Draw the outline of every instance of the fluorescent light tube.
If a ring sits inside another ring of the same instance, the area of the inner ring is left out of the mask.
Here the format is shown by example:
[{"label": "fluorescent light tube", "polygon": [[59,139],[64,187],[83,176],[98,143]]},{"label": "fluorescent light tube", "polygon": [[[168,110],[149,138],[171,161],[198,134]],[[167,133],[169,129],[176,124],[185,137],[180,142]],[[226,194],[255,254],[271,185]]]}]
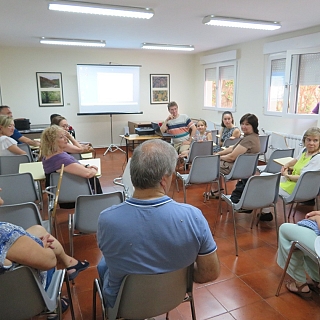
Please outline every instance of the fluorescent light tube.
[{"label": "fluorescent light tube", "polygon": [[202,22],[202,23],[207,25],[220,26],[228,27],[247,28],[251,29],[268,30],[275,30],[280,28],[281,27],[280,23],[276,22],[265,21],[244,19],[227,17],[213,16],[215,15],[210,15],[205,17],[204,18]]},{"label": "fluorescent light tube", "polygon": [[72,39],[67,39],[51,38],[47,38],[43,37],[40,39],[40,43],[45,44],[63,45],[72,46],[78,46],[97,47],[105,47],[106,43],[105,41],[95,40]]},{"label": "fluorescent light tube", "polygon": [[142,46],[143,49],[163,50],[184,51],[192,51],[194,50],[194,46],[190,45],[179,45],[161,44],[147,43],[143,43]]},{"label": "fluorescent light tube", "polygon": [[107,5],[95,3],[91,3],[72,1],[50,1],[49,6],[49,10],[63,11],[68,12],[80,13],[95,14],[113,16],[134,18],[149,19],[154,16],[154,11],[149,8],[145,8],[131,7],[111,5]]}]

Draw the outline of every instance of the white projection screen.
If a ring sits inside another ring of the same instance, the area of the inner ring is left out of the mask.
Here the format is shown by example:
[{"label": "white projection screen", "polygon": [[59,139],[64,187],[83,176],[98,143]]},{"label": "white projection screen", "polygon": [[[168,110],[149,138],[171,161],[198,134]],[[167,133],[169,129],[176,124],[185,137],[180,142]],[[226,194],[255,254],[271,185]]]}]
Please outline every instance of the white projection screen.
[{"label": "white projection screen", "polygon": [[77,67],[78,92],[79,98],[79,115],[83,114],[108,113],[140,113],[140,88],[139,84],[140,80],[140,66],[120,65],[102,65],[78,64]]}]

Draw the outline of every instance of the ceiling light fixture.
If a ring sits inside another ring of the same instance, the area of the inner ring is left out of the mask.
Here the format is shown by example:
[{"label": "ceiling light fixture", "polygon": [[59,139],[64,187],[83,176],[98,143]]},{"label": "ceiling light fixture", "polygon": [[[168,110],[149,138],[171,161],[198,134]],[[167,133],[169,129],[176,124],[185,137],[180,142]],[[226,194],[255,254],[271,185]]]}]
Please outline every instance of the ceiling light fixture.
[{"label": "ceiling light fixture", "polygon": [[80,13],[95,14],[104,15],[134,18],[149,19],[154,16],[154,12],[152,9],[148,8],[131,7],[123,6],[110,5],[104,4],[83,2],[71,1],[50,1],[49,6],[49,10],[64,11],[69,12]]},{"label": "ceiling light fixture", "polygon": [[210,15],[205,17],[204,16],[202,23],[208,25],[221,26],[228,27],[247,28],[251,29],[268,30],[275,30],[280,28],[281,24],[277,22],[264,21],[260,20],[253,20],[237,18],[225,17]]},{"label": "ceiling light fixture", "polygon": [[177,45],[163,44],[147,43],[143,43],[142,46],[143,49],[163,50],[184,51],[192,51],[194,50],[194,46],[190,45]]},{"label": "ceiling light fixture", "polygon": [[43,37],[40,39],[40,43],[45,44],[62,45],[73,46],[77,46],[96,47],[104,47],[106,46],[106,42],[105,41],[95,40],[72,39],[47,38]]}]

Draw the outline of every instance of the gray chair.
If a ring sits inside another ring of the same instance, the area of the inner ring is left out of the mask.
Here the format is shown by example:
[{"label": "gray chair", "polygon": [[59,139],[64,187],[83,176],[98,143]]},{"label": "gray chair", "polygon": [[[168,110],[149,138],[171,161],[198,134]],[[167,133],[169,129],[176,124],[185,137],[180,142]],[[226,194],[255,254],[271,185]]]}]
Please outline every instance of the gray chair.
[{"label": "gray chair", "polygon": [[222,145],[222,147],[228,148],[227,147],[235,145],[235,144],[243,138],[240,137],[238,138],[231,139],[229,138],[225,140],[224,141]]},{"label": "gray chair", "polygon": [[131,158],[129,158],[127,164],[123,173],[122,177],[116,178],[113,181],[114,184],[122,186],[124,189],[125,200],[126,199],[132,197],[134,192],[134,188],[132,184],[130,172],[130,168]]},{"label": "gray chair", "polygon": [[38,272],[29,267],[21,265],[0,275],[0,297],[0,319],[13,320],[22,320],[31,318],[40,314],[49,314],[54,312],[58,315],[57,319],[62,319],[61,298],[61,289],[64,279],[66,282],[72,317],[73,320],[75,319],[69,283],[68,278],[67,280],[65,269],[55,271],[48,289],[45,291],[41,282],[40,283]]},{"label": "gray chair", "polygon": [[31,150],[30,146],[28,144],[22,143],[20,144],[17,145],[17,146],[24,151],[25,151],[29,158],[30,162],[38,161],[37,160],[38,154],[37,154]]},{"label": "gray chair", "polygon": [[[218,190],[220,190],[220,183],[219,179],[220,175],[220,155],[206,155],[202,156],[197,156],[193,159],[193,163],[190,170],[189,174],[181,174],[178,172],[176,172],[176,179],[177,177],[176,183],[177,189],[179,192],[178,183],[178,178],[183,182],[184,201],[186,204],[186,187],[193,184],[206,184],[206,189],[205,194],[206,195],[208,191],[208,185],[210,188],[213,182],[218,183]],[[205,195],[204,199],[204,202],[206,202],[207,198]],[[220,196],[219,199],[219,209],[221,204],[220,201]]]},{"label": "gray chair", "polygon": [[187,165],[191,165],[193,161],[196,156],[201,156],[212,155],[213,153],[213,145],[212,141],[205,141],[197,142],[195,141],[191,144],[189,152],[188,157],[184,159],[184,168],[186,172]]},{"label": "gray chair", "polygon": [[279,296],[280,291],[290,262],[293,252],[297,250],[300,250],[311,259],[318,265],[319,274],[320,276],[320,258],[315,251],[310,250],[309,248],[302,244],[297,241],[292,241],[291,247],[287,258],[285,266],[283,270],[281,278],[275,296]]},{"label": "gray chair", "polygon": [[278,149],[274,150],[270,156],[266,165],[257,166],[257,170],[261,173],[263,172],[272,173],[276,173],[281,171],[281,165],[272,160],[276,159],[288,157],[293,157],[294,149],[295,148],[288,148],[286,149]]},{"label": "gray chair", "polygon": [[217,129],[213,129],[215,130],[210,130],[210,131],[212,135],[213,142],[217,144],[219,143],[219,140],[217,136],[219,134],[219,130]]},{"label": "gray chair", "polygon": [[12,156],[0,156],[0,173],[1,175],[14,174],[19,173],[19,167],[20,163],[29,163],[30,159],[28,155],[14,155]]},{"label": "gray chair", "polygon": [[[313,199],[315,199],[316,203],[316,210],[319,210],[318,201],[317,197],[319,193],[320,185],[320,171],[308,171],[301,174],[291,195],[285,196],[281,194],[279,195],[283,202],[283,206],[284,218],[287,223],[286,206],[287,204],[291,204],[290,210],[288,216],[289,219],[290,217],[294,202],[296,205],[295,209],[296,209],[299,203]],[[295,216],[295,210],[293,216]]]},{"label": "gray chair", "polygon": [[51,228],[48,220],[43,220],[37,207],[35,203],[31,202],[27,202],[25,203],[8,205],[4,205],[0,206],[0,221],[4,222],[8,222],[23,227],[21,228],[27,229],[34,225],[41,225],[51,234]]},{"label": "gray chair", "polygon": [[2,189],[1,196],[4,201],[5,205],[22,203],[29,202],[37,202],[39,199],[31,173],[17,173],[15,174],[0,175],[0,186]]},{"label": "gray chair", "polygon": [[[120,204],[123,200],[123,193],[119,191],[108,193],[103,194],[91,195],[78,196],[76,202],[75,208],[75,212],[69,214],[69,233],[70,253],[72,257],[74,253],[73,237],[79,235],[84,234],[97,233],[98,221],[101,212],[105,209],[113,205]],[[75,234],[75,230],[79,231]]]},{"label": "gray chair", "polygon": [[227,189],[227,185],[226,183],[227,181],[243,179],[247,179],[253,175],[255,174],[256,169],[258,161],[259,154],[242,154],[237,157],[230,173],[226,175],[222,173],[220,173],[224,180],[224,185],[225,193],[228,194]]},{"label": "gray chair", "polygon": [[72,156],[77,160],[82,160],[82,157],[80,153],[70,153],[71,157]]},{"label": "gray chair", "polygon": [[[279,189],[280,173],[263,176],[253,176],[249,178],[245,186],[244,190],[238,203],[233,203],[231,199],[231,195],[221,194],[221,198],[232,208],[233,223],[234,231],[234,238],[235,242],[236,254],[238,257],[238,248],[236,228],[235,213],[244,210],[254,210],[254,213],[252,217],[251,228],[252,228],[254,220],[256,216],[255,213],[257,209],[259,209],[272,206],[274,209],[275,220],[277,237],[278,237],[278,229],[277,216],[276,205],[278,198]],[[218,223],[216,221],[215,225]]]},{"label": "gray chair", "polygon": [[167,313],[166,319],[168,319],[168,312],[180,305],[183,302],[190,301],[192,320],[196,320],[196,316],[195,311],[193,295],[193,265],[188,267],[167,273],[147,275],[143,274],[134,274],[128,275],[123,279],[115,304],[113,308],[106,308],[107,304],[103,297],[102,291],[102,287],[98,279],[94,279],[93,296],[93,319],[96,319],[96,298],[97,292],[100,298],[103,314],[103,319],[115,320],[116,318],[135,319],[146,319]]},{"label": "gray chair", "polygon": [[264,159],[265,164],[266,162],[266,155],[268,148],[269,135],[259,135],[260,145],[260,150],[259,155],[262,155]]}]

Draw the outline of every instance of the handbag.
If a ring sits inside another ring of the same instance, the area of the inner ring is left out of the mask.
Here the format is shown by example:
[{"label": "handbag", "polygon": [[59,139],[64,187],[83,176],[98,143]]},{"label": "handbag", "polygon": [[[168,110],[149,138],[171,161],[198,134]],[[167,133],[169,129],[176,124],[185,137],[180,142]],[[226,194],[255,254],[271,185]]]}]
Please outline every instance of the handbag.
[{"label": "handbag", "polygon": [[316,233],[317,236],[320,236],[320,232],[317,222],[313,220],[308,219],[304,219],[300,221],[296,224],[300,226],[306,227],[312,230]]}]

